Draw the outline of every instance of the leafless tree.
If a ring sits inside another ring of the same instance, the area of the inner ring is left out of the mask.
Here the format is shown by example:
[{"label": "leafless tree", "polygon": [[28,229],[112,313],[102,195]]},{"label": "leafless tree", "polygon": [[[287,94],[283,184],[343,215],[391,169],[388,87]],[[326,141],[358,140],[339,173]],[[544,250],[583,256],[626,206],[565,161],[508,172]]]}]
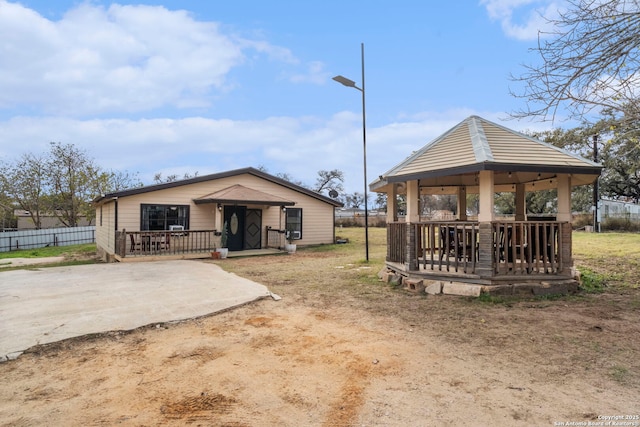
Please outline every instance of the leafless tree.
[{"label": "leafless tree", "polygon": [[344,176],[343,172],[337,169],[329,171],[323,170],[318,171],[318,177],[316,180],[314,191],[320,193],[321,193],[325,190],[334,191],[338,193],[343,192],[343,188]]},{"label": "leafless tree", "polygon": [[568,8],[560,12],[558,18],[548,20],[555,29],[549,33],[539,32],[538,47],[531,49],[539,54],[542,60],[542,65],[525,65],[525,72],[519,77],[512,77],[513,81],[525,84],[521,94],[512,91],[512,95],[527,100],[526,108],[515,111],[511,115],[516,118],[535,116],[544,120],[555,120],[564,108],[568,117],[581,120],[594,109],[606,108],[616,111],[626,110],[626,118],[636,121],[640,119],[640,30],[640,0],[567,0]]}]

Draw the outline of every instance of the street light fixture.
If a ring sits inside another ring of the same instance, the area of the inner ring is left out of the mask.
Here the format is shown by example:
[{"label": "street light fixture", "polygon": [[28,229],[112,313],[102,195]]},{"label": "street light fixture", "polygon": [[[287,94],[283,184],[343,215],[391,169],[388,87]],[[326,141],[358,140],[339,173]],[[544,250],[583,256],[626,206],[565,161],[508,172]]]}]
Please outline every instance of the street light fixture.
[{"label": "street light fixture", "polygon": [[361,75],[362,86],[360,89],[354,81],[340,75],[333,77],[334,80],[347,87],[351,87],[359,90],[362,94],[362,122],[363,144],[364,176],[364,193],[365,215],[365,238],[366,260],[368,263],[369,259],[369,244],[368,221],[368,201],[367,178],[366,146],[366,124],[365,101],[365,79],[364,56],[364,43],[361,43],[361,64],[362,76]]}]

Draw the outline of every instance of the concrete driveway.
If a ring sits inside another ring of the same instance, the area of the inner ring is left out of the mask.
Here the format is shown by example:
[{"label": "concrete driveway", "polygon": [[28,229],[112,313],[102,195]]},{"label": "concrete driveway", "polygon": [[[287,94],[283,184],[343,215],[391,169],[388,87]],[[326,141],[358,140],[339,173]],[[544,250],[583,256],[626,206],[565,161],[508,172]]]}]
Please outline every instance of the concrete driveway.
[{"label": "concrete driveway", "polygon": [[0,361],[12,360],[30,347],[88,334],[120,330],[129,330],[150,324],[188,319],[214,313],[272,295],[265,286],[226,272],[215,264],[198,261],[178,261],[101,264],[8,271],[0,271]]}]

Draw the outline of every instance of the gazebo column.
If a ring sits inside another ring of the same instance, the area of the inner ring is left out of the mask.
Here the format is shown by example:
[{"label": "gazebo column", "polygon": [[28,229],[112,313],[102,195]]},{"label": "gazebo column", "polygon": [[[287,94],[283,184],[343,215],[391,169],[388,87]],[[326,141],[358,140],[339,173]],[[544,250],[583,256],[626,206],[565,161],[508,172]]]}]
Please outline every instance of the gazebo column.
[{"label": "gazebo column", "polygon": [[571,178],[569,174],[560,174],[557,179],[557,221],[562,222],[560,236],[559,236],[562,242],[562,258],[564,261],[563,269],[566,273],[573,266],[572,251],[571,203]]},{"label": "gazebo column", "polygon": [[467,221],[467,209],[466,190],[466,186],[461,186],[457,188],[457,205],[458,219],[462,221]]},{"label": "gazebo column", "polygon": [[515,221],[526,221],[526,201],[525,184],[516,184],[515,187],[516,192],[515,193]]},{"label": "gazebo column", "polygon": [[494,219],[494,201],[495,197],[494,180],[494,171],[479,171],[479,210],[478,214],[479,230],[479,253],[476,271],[481,277],[491,277],[493,274],[492,268],[493,246],[493,237],[492,222]]},{"label": "gazebo column", "polygon": [[397,222],[397,192],[396,185],[392,184],[390,189],[387,193],[387,206],[386,219],[387,223]]},{"label": "gazebo column", "polygon": [[419,222],[419,202],[420,198],[418,180],[414,180],[412,181],[408,181],[406,186],[407,190],[407,197],[406,204],[407,210],[406,214],[407,230],[406,255],[405,264],[409,271],[415,271],[419,269],[417,262],[417,254],[418,248],[417,239],[418,239],[416,226],[414,224]]},{"label": "gazebo column", "polygon": [[[397,214],[397,189],[396,184],[391,184],[390,189],[386,192],[387,198],[387,203],[386,220],[387,224],[394,223],[398,221]],[[387,240],[386,244],[387,248],[387,260],[389,260],[389,257],[393,250],[393,243],[395,240],[395,236],[391,236],[394,232],[396,225],[392,226],[387,226]]]}]

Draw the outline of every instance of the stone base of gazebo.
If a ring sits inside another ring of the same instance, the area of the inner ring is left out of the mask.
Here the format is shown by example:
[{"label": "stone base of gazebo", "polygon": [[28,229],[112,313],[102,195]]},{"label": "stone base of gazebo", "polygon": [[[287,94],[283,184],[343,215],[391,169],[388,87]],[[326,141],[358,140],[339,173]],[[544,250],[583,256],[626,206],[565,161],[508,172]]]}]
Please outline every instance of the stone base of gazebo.
[{"label": "stone base of gazebo", "polygon": [[445,278],[430,278],[420,274],[409,274],[404,271],[396,270],[391,267],[387,266],[378,275],[382,281],[404,287],[406,291],[434,295],[441,294],[478,297],[483,294],[498,296],[531,296],[562,295],[571,294],[577,292],[580,284],[576,278],[564,277],[545,278],[541,280],[529,279],[512,279],[490,280],[485,283],[479,283],[467,282]]}]

